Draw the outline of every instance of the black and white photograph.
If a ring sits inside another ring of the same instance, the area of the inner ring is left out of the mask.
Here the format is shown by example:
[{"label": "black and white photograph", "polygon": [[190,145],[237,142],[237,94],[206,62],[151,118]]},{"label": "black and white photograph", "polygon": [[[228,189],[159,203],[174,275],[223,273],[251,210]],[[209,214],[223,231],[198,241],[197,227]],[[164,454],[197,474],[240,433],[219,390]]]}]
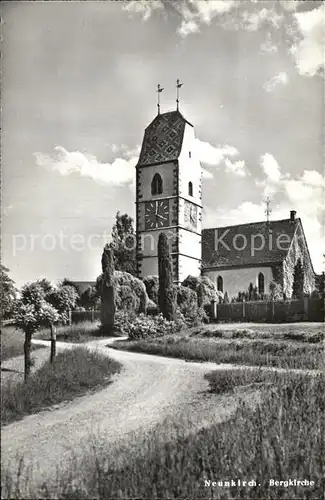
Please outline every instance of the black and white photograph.
[{"label": "black and white photograph", "polygon": [[325,3],[317,0],[6,0],[1,3],[1,257],[0,269],[1,325],[1,499],[123,500],[135,499],[322,500],[325,493],[325,340],[324,317],[325,289],[325,153],[324,131]]}]

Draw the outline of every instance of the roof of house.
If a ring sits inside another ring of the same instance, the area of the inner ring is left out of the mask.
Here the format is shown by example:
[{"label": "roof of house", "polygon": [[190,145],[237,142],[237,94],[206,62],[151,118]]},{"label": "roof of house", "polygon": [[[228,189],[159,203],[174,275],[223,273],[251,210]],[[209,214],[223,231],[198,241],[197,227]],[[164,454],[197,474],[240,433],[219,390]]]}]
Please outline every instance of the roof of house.
[{"label": "roof of house", "polygon": [[96,285],[96,281],[77,281],[73,280],[73,282],[77,287],[79,291],[80,295],[81,294],[88,288]]},{"label": "roof of house", "polygon": [[223,267],[246,266],[269,264],[283,262],[288,253],[297,225],[301,225],[301,220],[298,218],[293,221],[289,219],[275,221],[251,223],[218,228],[204,229],[202,232],[202,268],[212,267],[223,268]]},{"label": "roof of house", "polygon": [[145,130],[143,141],[138,163],[139,166],[148,165],[177,160],[181,151],[185,126],[186,123],[192,126],[183,116],[178,110],[161,114],[158,114]]}]

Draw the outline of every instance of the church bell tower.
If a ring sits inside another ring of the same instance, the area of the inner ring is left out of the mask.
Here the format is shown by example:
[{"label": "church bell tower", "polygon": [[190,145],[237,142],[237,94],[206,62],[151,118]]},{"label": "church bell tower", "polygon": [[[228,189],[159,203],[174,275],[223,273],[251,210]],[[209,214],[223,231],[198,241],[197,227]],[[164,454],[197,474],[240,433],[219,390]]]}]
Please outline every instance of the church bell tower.
[{"label": "church bell tower", "polygon": [[158,276],[158,240],[160,232],[166,233],[169,242],[173,265],[173,275],[175,283],[180,283],[189,275],[199,276],[201,272],[202,174],[202,169],[196,153],[194,128],[192,124],[185,119],[178,109],[178,90],[181,85],[177,80],[177,110],[160,114],[159,94],[163,89],[158,85],[158,114],[145,130],[140,156],[136,168],[136,222],[137,244],[137,260],[138,274],[140,278],[152,275]]}]

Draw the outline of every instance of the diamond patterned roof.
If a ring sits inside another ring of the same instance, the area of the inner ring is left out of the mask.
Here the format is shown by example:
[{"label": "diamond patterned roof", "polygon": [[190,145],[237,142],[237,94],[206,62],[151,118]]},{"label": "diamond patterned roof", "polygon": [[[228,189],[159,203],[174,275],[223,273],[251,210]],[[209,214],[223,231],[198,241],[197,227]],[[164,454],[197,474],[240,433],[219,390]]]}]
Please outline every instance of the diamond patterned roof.
[{"label": "diamond patterned roof", "polygon": [[175,111],[157,115],[156,117],[145,130],[141,151],[138,163],[138,165],[150,165],[168,161],[173,161],[177,159],[181,151],[185,126],[186,123],[189,123],[182,115],[179,111]]}]

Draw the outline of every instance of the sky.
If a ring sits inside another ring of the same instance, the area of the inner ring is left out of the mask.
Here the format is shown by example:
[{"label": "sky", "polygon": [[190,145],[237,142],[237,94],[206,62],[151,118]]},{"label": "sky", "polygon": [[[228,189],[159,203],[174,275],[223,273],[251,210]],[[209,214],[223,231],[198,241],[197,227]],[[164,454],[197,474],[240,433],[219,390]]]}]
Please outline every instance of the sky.
[{"label": "sky", "polygon": [[2,201],[1,205],[2,235],[1,258],[17,285],[44,277],[55,282],[65,277],[77,280],[93,280],[99,275],[102,248],[108,240],[117,210],[135,215],[135,168],[145,128],[156,116],[157,83],[164,87],[161,97],[161,112],[175,110],[176,78],[181,79],[180,110],[195,127],[196,145],[204,171],[203,192],[203,228],[265,220],[265,198],[271,197],[272,220],[289,218],[289,210],[295,210],[302,221],[315,271],[322,272],[324,247],[324,107],[325,5],[318,1],[190,0],[176,2],[138,1],[98,1],[2,2]]}]

